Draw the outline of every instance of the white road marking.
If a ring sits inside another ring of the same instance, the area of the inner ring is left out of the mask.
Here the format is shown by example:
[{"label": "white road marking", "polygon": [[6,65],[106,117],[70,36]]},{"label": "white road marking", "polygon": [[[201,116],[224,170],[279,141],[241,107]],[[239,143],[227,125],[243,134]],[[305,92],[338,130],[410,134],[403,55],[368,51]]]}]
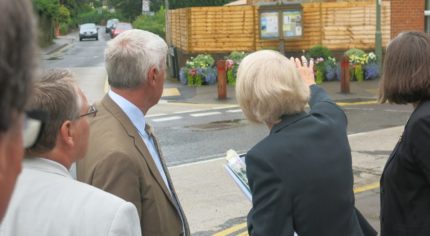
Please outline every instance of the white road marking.
[{"label": "white road marking", "polygon": [[180,116],[173,116],[169,117],[155,119],[152,119],[153,122],[161,122],[175,120],[182,119],[182,117]]},{"label": "white road marking", "polygon": [[209,108],[213,110],[223,109],[226,109],[235,108],[239,106],[237,105],[228,105],[224,106],[216,106]]},{"label": "white road marking", "polygon": [[172,112],[175,114],[180,114],[187,113],[198,112],[206,110],[207,109],[191,109],[193,110],[188,110],[182,111]]},{"label": "white road marking", "polygon": [[205,113],[202,113],[190,114],[190,116],[195,117],[201,117],[205,116],[218,115],[222,113],[220,112],[209,112]]},{"label": "white road marking", "polygon": [[225,112],[232,113],[238,113],[243,111],[240,109],[235,109],[233,110],[228,110]]},{"label": "white road marking", "polygon": [[156,117],[168,115],[165,113],[155,113],[157,114],[152,114],[144,116],[149,118],[152,117]]}]

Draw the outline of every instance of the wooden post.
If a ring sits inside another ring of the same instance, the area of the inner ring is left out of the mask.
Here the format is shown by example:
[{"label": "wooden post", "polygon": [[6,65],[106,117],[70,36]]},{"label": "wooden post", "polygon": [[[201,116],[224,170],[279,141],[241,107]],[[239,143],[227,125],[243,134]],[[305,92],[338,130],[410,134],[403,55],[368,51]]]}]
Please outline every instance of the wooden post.
[{"label": "wooden post", "polygon": [[217,71],[218,77],[217,75],[218,85],[218,99],[226,99],[227,95],[227,89],[226,70],[226,61],[224,60],[218,60],[217,63]]},{"label": "wooden post", "polygon": [[340,87],[341,93],[346,93],[344,94],[350,93],[350,74],[349,63],[349,59],[347,55],[346,55],[342,58],[341,63],[341,89]]}]

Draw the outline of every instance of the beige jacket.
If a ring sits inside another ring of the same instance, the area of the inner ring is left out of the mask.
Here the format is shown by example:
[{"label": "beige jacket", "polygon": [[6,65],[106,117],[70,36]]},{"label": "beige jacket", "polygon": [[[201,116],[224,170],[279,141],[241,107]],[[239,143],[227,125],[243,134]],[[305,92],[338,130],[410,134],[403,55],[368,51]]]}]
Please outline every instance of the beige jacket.
[{"label": "beige jacket", "polygon": [[[89,148],[86,157],[77,163],[77,179],[102,189],[133,203],[138,210],[141,224],[142,235],[155,236],[160,235],[173,236],[190,235],[187,221],[176,195],[168,170],[160,153],[160,157],[172,191],[171,195],[165,184],[148,150],[136,129],[121,108],[106,94],[101,102],[96,105],[98,111],[95,117],[90,121],[90,133]],[[180,216],[182,214],[183,225]]]}]

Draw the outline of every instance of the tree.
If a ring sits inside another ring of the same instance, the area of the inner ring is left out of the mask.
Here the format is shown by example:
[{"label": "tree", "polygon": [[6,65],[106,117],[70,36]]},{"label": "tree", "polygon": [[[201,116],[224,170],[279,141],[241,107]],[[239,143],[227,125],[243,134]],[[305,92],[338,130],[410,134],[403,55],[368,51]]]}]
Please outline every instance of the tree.
[{"label": "tree", "polygon": [[33,5],[37,13],[39,19],[39,23],[38,25],[41,32],[39,37],[39,41],[42,46],[49,45],[55,37],[54,32],[55,21],[58,17],[60,13],[60,4],[58,0],[33,0]]},{"label": "tree", "polygon": [[141,15],[142,7],[142,0],[110,0],[109,3],[117,12],[118,10],[120,14],[130,22],[134,21],[134,20],[137,16]]},{"label": "tree", "polygon": [[171,9],[182,8],[186,7],[205,6],[221,6],[227,3],[234,1],[235,0],[185,0],[187,1],[181,0],[169,0],[170,8]]},{"label": "tree", "polygon": [[136,18],[136,19],[133,23],[134,28],[149,31],[159,35],[160,37],[165,38],[165,10],[162,5],[159,10],[153,15],[142,15]]}]

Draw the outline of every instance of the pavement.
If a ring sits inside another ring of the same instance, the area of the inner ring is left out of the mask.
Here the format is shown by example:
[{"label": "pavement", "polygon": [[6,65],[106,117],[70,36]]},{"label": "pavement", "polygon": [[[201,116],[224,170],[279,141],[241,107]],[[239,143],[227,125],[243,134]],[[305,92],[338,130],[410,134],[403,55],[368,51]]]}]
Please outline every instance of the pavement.
[{"label": "pavement", "polygon": [[50,56],[62,50],[65,50],[65,48],[71,46],[74,42],[78,41],[78,33],[79,32],[75,31],[71,33],[66,35],[61,36],[57,36],[57,38],[53,40],[52,44],[46,47],[41,49],[42,55],[45,56]]},{"label": "pavement", "polygon": [[[197,236],[212,235],[220,236],[235,235],[246,235],[246,216],[251,206],[249,200],[245,197],[226,172],[224,168],[225,160],[223,156],[215,159],[176,166],[169,168],[180,199],[188,218],[192,234]],[[356,206],[377,230],[379,230],[379,178],[386,160],[402,131],[402,126],[387,129],[349,135],[349,139],[352,152],[354,175],[354,187],[356,195]],[[209,107],[215,105],[224,105],[237,106],[234,88],[233,86],[227,86],[227,99],[218,99],[218,85],[207,85],[199,87],[187,87],[174,78],[167,78],[165,84],[165,89],[161,103],[194,104],[199,104],[203,107]],[[326,82],[320,84],[338,104],[357,104],[376,103],[378,95],[378,80],[355,82],[350,82],[350,93],[340,93],[340,81]],[[72,35],[61,36],[49,47],[42,50],[46,56],[52,55],[72,45],[77,39],[77,35]]]}]

